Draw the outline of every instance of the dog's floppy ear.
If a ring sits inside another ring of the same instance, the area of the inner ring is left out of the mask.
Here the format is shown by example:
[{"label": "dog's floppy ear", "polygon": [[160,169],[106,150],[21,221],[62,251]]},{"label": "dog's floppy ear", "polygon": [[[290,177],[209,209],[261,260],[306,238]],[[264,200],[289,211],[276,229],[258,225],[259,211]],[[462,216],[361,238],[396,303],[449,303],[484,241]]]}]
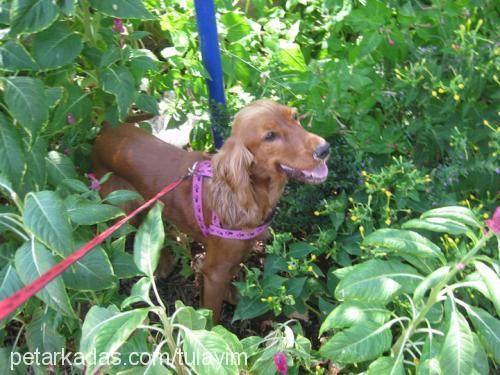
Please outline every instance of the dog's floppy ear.
[{"label": "dog's floppy ear", "polygon": [[230,136],[226,141],[221,149],[212,159],[212,163],[214,182],[213,186],[215,193],[219,200],[218,204],[220,211],[221,220],[235,224],[241,222],[244,216],[254,216],[256,207],[254,191],[251,184],[250,169],[253,159],[253,155],[245,146],[242,142]]}]

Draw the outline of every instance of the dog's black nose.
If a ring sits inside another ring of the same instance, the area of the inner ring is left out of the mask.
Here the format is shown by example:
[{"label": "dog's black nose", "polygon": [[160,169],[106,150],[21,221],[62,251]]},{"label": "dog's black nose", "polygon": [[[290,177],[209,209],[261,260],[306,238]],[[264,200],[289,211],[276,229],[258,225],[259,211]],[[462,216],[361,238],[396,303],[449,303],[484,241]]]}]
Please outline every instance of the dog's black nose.
[{"label": "dog's black nose", "polygon": [[323,160],[327,158],[330,152],[330,144],[326,142],[327,143],[323,143],[316,147],[315,152],[314,150],[313,156],[317,159]]}]

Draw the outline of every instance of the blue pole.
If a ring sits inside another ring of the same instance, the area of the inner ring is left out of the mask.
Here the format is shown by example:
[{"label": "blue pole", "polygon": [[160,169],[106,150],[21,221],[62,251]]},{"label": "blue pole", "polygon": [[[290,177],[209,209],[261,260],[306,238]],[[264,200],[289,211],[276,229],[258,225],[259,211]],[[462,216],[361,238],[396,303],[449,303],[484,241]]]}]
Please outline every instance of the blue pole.
[{"label": "blue pole", "polygon": [[206,80],[210,99],[209,100],[211,114],[212,130],[215,146],[218,150],[222,146],[224,129],[228,127],[228,117],[226,107],[222,69],[215,14],[214,0],[194,0],[200,45],[203,63],[211,78]]}]

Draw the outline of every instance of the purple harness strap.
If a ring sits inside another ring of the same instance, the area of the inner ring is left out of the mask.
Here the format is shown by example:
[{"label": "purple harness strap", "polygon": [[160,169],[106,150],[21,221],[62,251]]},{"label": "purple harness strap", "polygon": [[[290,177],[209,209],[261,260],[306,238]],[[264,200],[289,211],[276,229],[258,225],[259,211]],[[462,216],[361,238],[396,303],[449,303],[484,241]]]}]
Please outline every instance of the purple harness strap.
[{"label": "purple harness strap", "polygon": [[212,235],[228,239],[252,239],[260,235],[266,230],[270,223],[269,221],[258,227],[251,230],[241,230],[225,229],[221,227],[220,219],[216,213],[212,211],[212,217],[211,224],[207,227],[204,220],[203,207],[202,201],[203,179],[205,177],[212,178],[212,172],[210,160],[204,160],[204,161],[197,163],[193,174],[192,191],[192,203],[194,214],[202,234],[206,237]]}]

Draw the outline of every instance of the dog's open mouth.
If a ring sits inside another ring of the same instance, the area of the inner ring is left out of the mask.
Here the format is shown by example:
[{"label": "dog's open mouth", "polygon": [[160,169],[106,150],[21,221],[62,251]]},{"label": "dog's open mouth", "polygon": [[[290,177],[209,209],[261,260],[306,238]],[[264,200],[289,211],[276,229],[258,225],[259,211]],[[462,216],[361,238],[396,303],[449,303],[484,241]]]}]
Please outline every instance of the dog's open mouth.
[{"label": "dog's open mouth", "polygon": [[312,169],[303,170],[297,169],[281,164],[280,165],[281,169],[290,177],[295,179],[309,183],[313,183],[314,184],[323,182],[326,180],[328,173],[328,168],[325,162],[323,160],[318,166]]}]

